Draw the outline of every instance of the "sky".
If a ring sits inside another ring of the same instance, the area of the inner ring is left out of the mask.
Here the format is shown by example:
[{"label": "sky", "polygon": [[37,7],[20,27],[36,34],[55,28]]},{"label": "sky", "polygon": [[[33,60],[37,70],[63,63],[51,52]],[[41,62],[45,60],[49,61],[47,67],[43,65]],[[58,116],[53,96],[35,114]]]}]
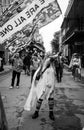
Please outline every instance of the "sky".
[{"label": "sky", "polygon": [[59,31],[63,20],[66,9],[68,5],[69,0],[57,0],[62,12],[62,16],[61,14],[60,17],[56,19],[52,22],[40,29],[39,31],[43,38],[44,44],[44,46],[47,52],[50,51],[51,51],[51,47],[50,42],[51,42],[53,38],[53,34],[57,31]]}]

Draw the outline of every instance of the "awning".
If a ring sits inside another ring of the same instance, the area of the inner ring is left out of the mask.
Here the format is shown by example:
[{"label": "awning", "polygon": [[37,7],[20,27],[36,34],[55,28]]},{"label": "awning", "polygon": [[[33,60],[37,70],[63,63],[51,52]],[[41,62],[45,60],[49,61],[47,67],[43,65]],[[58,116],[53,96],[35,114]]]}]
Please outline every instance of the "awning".
[{"label": "awning", "polygon": [[71,44],[73,42],[80,42],[84,41],[84,31],[74,31],[69,37],[64,40],[62,44],[64,45],[67,44]]}]

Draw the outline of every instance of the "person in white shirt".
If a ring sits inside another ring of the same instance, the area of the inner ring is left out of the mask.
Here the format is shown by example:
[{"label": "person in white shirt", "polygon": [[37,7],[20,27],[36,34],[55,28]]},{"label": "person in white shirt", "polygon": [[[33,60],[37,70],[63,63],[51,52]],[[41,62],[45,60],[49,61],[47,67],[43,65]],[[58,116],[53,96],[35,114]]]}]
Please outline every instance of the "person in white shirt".
[{"label": "person in white shirt", "polygon": [[69,67],[70,68],[72,69],[72,75],[74,76],[76,66],[78,69],[79,67],[79,73],[81,73],[81,61],[80,56],[76,53],[75,52],[72,56],[71,61]]},{"label": "person in white shirt", "polygon": [[[24,107],[24,109],[28,111],[31,110],[32,107],[34,107],[34,103],[36,103],[36,109],[33,115],[32,116],[33,119],[36,119],[39,115],[39,111],[43,100],[47,99],[48,100],[49,110],[49,117],[52,121],[53,120],[55,119],[53,111],[54,107],[54,94],[55,82],[55,78],[54,63],[54,59],[50,57],[46,58],[48,59],[44,59],[41,65],[37,70],[34,75],[32,85],[30,92],[30,93]],[[36,80],[39,72],[40,76],[40,78],[38,82]],[[35,101],[37,98],[37,102]]]},{"label": "person in white shirt", "polygon": [[14,88],[14,84],[16,76],[17,76],[17,80],[16,87],[19,88],[20,78],[21,73],[23,68],[23,62],[19,55],[19,53],[15,53],[17,54],[12,58],[13,62],[12,71],[13,69],[12,74],[12,79],[10,89],[13,88]]}]

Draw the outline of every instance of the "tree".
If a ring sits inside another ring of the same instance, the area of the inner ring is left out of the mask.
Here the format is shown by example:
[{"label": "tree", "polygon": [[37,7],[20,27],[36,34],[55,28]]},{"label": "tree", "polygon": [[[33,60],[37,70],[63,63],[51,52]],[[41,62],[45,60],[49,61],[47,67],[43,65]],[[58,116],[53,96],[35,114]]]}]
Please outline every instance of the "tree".
[{"label": "tree", "polygon": [[54,37],[52,41],[51,40],[52,51],[56,53],[59,51],[59,41],[60,35],[60,31],[58,31],[54,33]]},{"label": "tree", "polygon": [[57,53],[59,50],[59,44],[58,39],[56,39],[54,38],[51,42],[52,52],[53,52]]}]

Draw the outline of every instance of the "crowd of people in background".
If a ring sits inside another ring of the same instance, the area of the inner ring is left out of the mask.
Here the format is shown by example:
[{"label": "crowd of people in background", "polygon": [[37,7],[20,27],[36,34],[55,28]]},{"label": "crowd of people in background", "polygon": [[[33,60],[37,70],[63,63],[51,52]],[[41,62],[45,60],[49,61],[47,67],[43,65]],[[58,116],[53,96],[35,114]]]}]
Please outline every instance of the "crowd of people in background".
[{"label": "crowd of people in background", "polygon": [[30,52],[26,52],[24,56],[22,56],[18,53],[15,53],[10,59],[11,62],[10,62],[12,65],[12,77],[10,89],[14,88],[15,84],[15,80],[17,76],[16,88],[19,88],[20,80],[20,76],[22,71],[24,70],[25,75],[31,76],[31,81],[32,83],[33,76],[35,72],[40,64],[41,61],[43,57],[44,56],[39,53],[35,52],[32,54]]},{"label": "crowd of people in background", "polygon": [[22,71],[24,70],[25,75],[31,76],[31,84],[33,79],[34,74],[40,65],[45,60],[43,59],[48,59],[50,55],[56,55],[56,57],[54,59],[54,66],[55,76],[57,80],[57,82],[61,82],[62,81],[63,73],[63,66],[64,68],[63,64],[65,60],[65,59],[62,54],[62,52],[58,52],[54,54],[53,53],[51,54],[47,54],[47,53],[43,55],[42,51],[41,53],[39,53],[35,51],[31,56],[31,53],[29,52],[25,53],[24,57],[21,57],[19,54],[19,53],[14,54],[11,58],[12,68],[13,68],[12,75],[12,79],[10,88],[14,88],[14,83],[15,85],[14,81],[15,83],[15,78],[17,77],[16,87],[19,88],[20,80],[20,76]]},{"label": "crowd of people in background", "polygon": [[[25,54],[22,58],[19,54],[15,54],[11,59],[11,62],[13,67],[13,71],[12,80],[10,88],[13,88],[14,86],[14,84],[16,76],[17,76],[17,81],[16,86],[18,86],[19,86],[20,78],[21,71],[24,70],[25,75],[31,76],[31,84],[33,79],[34,74],[44,59],[46,59],[50,56],[48,55],[56,55],[55,60],[54,58],[54,62],[55,66],[54,64],[55,76],[57,81],[59,84],[62,80],[63,74],[64,63],[68,62],[67,61],[67,58],[63,56],[62,52],[58,52],[54,54],[55,53],[47,54],[46,52],[46,54],[42,52],[38,53],[37,51],[34,51],[34,53],[30,53],[29,51],[26,53]],[[80,74],[81,72],[81,59],[78,55],[77,53],[74,53],[72,56],[70,63],[69,68],[72,72],[72,75],[74,75],[75,66],[79,68]],[[17,71],[20,74],[16,74]],[[18,88],[20,87],[16,87]],[[21,63],[18,63],[19,62]],[[21,65],[18,65],[19,64]]]}]

